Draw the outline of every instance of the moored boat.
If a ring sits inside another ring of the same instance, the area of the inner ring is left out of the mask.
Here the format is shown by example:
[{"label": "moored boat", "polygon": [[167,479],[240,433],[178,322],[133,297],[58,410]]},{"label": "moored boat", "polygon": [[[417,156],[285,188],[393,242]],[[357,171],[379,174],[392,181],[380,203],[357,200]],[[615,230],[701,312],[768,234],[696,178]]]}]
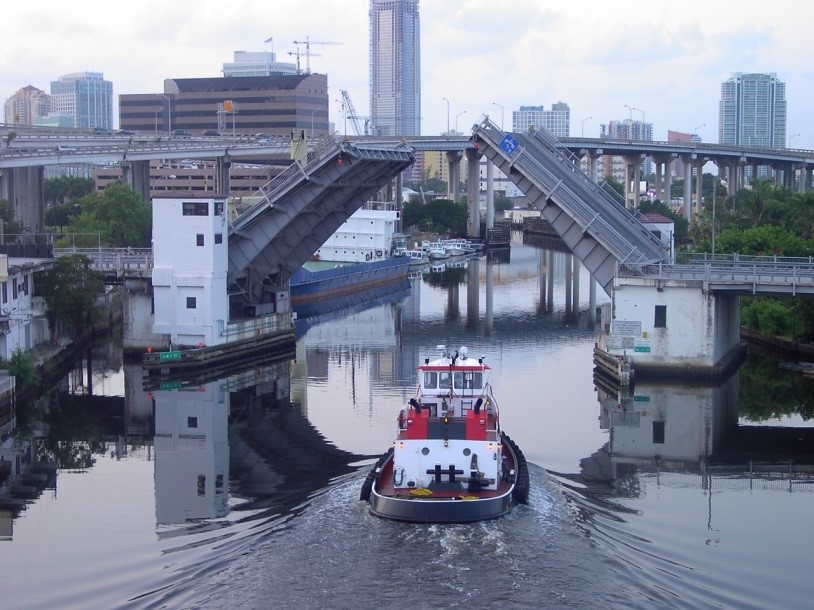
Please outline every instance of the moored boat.
[{"label": "moored boat", "polygon": [[395,444],[376,463],[363,484],[360,499],[369,502],[371,514],[381,517],[408,522],[447,523],[471,522],[499,517],[509,512],[515,504],[527,502],[529,485],[528,467],[520,448],[501,430],[498,405],[489,382],[490,367],[480,358],[470,358],[466,346],[451,354],[444,346],[439,346],[441,357],[432,361],[428,358],[418,367],[419,383],[417,393],[399,413]]}]

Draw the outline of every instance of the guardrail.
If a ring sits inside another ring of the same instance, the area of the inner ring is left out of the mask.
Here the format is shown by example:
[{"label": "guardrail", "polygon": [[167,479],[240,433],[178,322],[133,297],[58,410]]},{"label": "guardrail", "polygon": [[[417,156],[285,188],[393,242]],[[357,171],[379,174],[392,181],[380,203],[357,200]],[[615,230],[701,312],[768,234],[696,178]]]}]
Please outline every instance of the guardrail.
[{"label": "guardrail", "polygon": [[757,292],[759,287],[790,287],[794,293],[798,287],[814,288],[814,257],[803,258],[783,257],[742,257],[738,255],[729,255],[728,259],[718,259],[704,260],[701,255],[695,255],[699,257],[682,264],[670,264],[642,265],[617,263],[616,277],[641,277],[658,280],[695,280],[709,283],[738,285],[751,284],[753,292]]},{"label": "guardrail", "polygon": [[118,248],[88,248],[71,247],[67,248],[55,248],[53,252],[55,257],[77,254],[81,254],[90,258],[92,268],[102,272],[115,272],[120,274],[126,271],[151,271],[153,264],[153,256],[152,249]]}]

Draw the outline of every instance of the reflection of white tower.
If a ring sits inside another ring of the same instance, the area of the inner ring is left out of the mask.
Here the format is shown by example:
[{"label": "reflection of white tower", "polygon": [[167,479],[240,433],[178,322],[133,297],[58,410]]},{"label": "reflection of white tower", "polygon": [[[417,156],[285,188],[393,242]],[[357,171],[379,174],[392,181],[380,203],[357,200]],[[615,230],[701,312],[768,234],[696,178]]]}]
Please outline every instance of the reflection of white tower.
[{"label": "reflection of white tower", "polygon": [[229,394],[218,381],[192,390],[162,391],[155,392],[155,471],[156,519],[159,524],[182,523],[188,520],[221,517],[227,514],[229,457],[228,442],[228,426]]}]

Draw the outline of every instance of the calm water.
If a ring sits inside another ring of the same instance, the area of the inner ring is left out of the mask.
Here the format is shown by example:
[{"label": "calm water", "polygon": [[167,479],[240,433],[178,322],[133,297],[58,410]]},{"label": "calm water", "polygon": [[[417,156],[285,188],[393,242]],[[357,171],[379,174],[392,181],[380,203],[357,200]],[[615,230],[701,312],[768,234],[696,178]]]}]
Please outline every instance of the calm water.
[{"label": "calm water", "polygon": [[[14,518],[0,516],[1,608],[398,608],[549,608],[802,608],[811,606],[814,535],[807,519],[814,509],[813,478],[789,472],[778,449],[754,453],[751,474],[737,432],[757,429],[738,407],[752,383],[764,361],[753,363],[719,387],[640,385],[632,398],[596,392],[590,352],[597,333],[587,325],[588,279],[583,271],[579,292],[583,316],[565,316],[565,254],[554,254],[554,311],[546,311],[540,280],[542,250],[515,242],[509,263],[487,265],[486,261],[416,279],[392,298],[301,321],[295,361],[255,365],[228,380],[197,379],[144,387],[139,367],[122,366],[114,345],[93,352],[93,399],[87,399],[88,381],[78,370],[44,409],[50,428],[24,420],[21,435],[36,433],[33,451],[61,460],[57,477]],[[473,525],[423,526],[390,522],[371,517],[357,496],[368,467],[392,442],[397,411],[415,390],[414,366],[439,344],[464,345],[489,362],[506,429],[531,462],[531,500],[502,519]],[[757,432],[797,426],[803,448],[810,449],[806,417],[776,407],[774,399]],[[799,379],[779,376],[768,362],[779,395],[804,404],[814,392]]]}]

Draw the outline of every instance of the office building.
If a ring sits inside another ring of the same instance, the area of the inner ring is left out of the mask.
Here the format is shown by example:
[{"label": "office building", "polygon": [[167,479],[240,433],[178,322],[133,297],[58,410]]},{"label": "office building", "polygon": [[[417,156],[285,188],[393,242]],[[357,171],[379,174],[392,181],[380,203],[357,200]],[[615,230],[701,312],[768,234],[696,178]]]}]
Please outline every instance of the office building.
[{"label": "office building", "polygon": [[168,132],[182,130],[195,135],[211,130],[247,135],[263,134],[290,136],[293,131],[306,131],[310,134],[324,134],[328,132],[328,101],[327,76],[323,74],[289,74],[277,76],[236,76],[205,78],[171,79],[164,80],[164,92],[157,94],[124,94],[119,96],[119,119],[121,128],[134,131]]},{"label": "office building", "polygon": [[51,83],[51,110],[52,114],[72,116],[73,120],[73,127],[89,129],[96,128],[108,130],[113,128],[113,103],[112,82],[104,80],[102,72],[81,72],[61,76],[58,80]]},{"label": "office building", "polygon": [[49,116],[51,105],[51,96],[36,87],[29,85],[22,88],[5,101],[5,123],[17,125],[36,125],[39,118]]},{"label": "office building", "polygon": [[297,74],[297,67],[295,63],[277,62],[275,52],[257,52],[235,51],[233,61],[223,64],[223,76],[228,77],[267,76],[292,75]]},{"label": "office building", "polygon": [[760,74],[734,73],[732,77],[721,84],[721,98],[719,104],[719,117],[718,140],[720,144],[745,146],[782,148],[786,146],[786,129],[787,113],[785,94],[785,83],[777,79],[776,73]]},{"label": "office building", "polygon": [[557,138],[570,137],[570,109],[567,103],[559,102],[551,105],[551,110],[547,110],[542,106],[521,106],[520,109],[512,112],[512,130],[519,133],[526,132],[532,129],[544,128]]},{"label": "office building", "polygon": [[372,134],[379,136],[404,136],[421,135],[420,25],[418,0],[370,0],[369,10],[370,28],[370,107]]}]

